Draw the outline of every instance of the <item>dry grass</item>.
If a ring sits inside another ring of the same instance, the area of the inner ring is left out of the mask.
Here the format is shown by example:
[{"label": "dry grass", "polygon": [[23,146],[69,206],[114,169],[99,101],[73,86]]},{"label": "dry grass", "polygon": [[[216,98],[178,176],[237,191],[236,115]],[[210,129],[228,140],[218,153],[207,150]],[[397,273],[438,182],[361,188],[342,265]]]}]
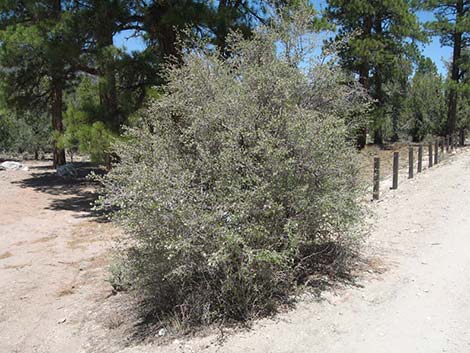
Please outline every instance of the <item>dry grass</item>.
[{"label": "dry grass", "polygon": [[58,237],[56,236],[58,235],[50,235],[52,236],[48,236],[37,239],[31,242],[31,244],[44,243],[48,242]]},{"label": "dry grass", "polygon": [[0,254],[0,260],[8,258],[12,256],[12,254],[8,251],[2,254]]},{"label": "dry grass", "polygon": [[74,287],[70,287],[72,288],[67,288],[62,290],[57,293],[57,296],[60,297],[61,297],[73,294],[75,291],[74,292]]},{"label": "dry grass", "polygon": [[[408,143],[400,142],[398,143],[390,144],[386,145],[382,148],[376,145],[369,145],[359,152],[358,153],[358,162],[360,165],[360,176],[361,180],[371,185],[372,185],[373,175],[373,163],[374,157],[380,157],[380,176],[381,180],[386,179],[392,175],[393,159],[393,153],[397,151],[399,154],[399,169],[408,169]],[[424,145],[423,152],[423,157],[422,161],[423,170],[428,167],[428,148]],[[415,146],[414,151],[415,172],[416,174],[416,165],[418,158],[418,148]],[[439,150],[439,156],[440,154],[440,148]]]},{"label": "dry grass", "polygon": [[93,221],[87,221],[75,226],[72,231],[71,239],[67,241],[67,245],[72,249],[84,248],[90,244],[98,242],[107,241],[117,238],[121,235],[120,229],[116,227],[111,223],[97,223]]},{"label": "dry grass", "polygon": [[32,266],[32,263],[28,263],[24,264],[10,265],[8,265],[3,267],[3,269],[13,269],[18,270],[23,269],[23,268]]}]

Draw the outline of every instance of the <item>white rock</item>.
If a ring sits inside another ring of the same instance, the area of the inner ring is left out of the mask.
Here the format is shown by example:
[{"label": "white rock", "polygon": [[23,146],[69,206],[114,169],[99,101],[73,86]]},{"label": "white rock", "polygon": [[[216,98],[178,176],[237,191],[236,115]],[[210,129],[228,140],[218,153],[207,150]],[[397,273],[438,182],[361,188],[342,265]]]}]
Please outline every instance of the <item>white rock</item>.
[{"label": "white rock", "polygon": [[21,163],[12,161],[6,161],[0,164],[0,169],[7,170],[28,170],[28,168]]},{"label": "white rock", "polygon": [[166,335],[167,331],[165,328],[163,328],[158,331],[158,336],[159,336],[161,337]]}]

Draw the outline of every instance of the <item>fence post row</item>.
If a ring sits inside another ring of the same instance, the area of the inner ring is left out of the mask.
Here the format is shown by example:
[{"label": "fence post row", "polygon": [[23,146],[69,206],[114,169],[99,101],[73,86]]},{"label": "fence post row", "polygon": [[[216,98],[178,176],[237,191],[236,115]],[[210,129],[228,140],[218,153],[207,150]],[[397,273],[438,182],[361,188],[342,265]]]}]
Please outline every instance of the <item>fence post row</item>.
[{"label": "fence post row", "polygon": [[399,152],[394,152],[393,157],[393,176],[392,189],[397,189],[398,187],[398,178],[399,160]]},{"label": "fence post row", "polygon": [[378,200],[379,198],[380,178],[380,158],[378,157],[374,157],[374,167],[373,186],[373,200]]},{"label": "fence post row", "polygon": [[413,178],[414,166],[414,154],[413,147],[411,144],[409,147],[409,169],[408,178]]},{"label": "fence post row", "polygon": [[[457,133],[439,138],[433,142],[428,143],[428,157],[429,169],[443,160],[444,150],[448,153],[459,147],[465,147],[465,130],[461,130]],[[373,200],[378,200],[380,195],[380,157],[374,157],[373,193]],[[395,151],[393,154],[393,170],[392,189],[398,189],[399,156],[399,152]],[[408,150],[408,159],[409,163],[408,168],[408,178],[410,179],[414,177],[414,147],[410,143]],[[418,157],[417,173],[422,173],[423,151],[423,144],[418,144]],[[433,151],[433,144],[434,146],[434,154]]]},{"label": "fence post row", "polygon": [[418,148],[418,165],[417,172],[420,173],[422,172],[422,168],[423,150],[423,146],[421,143]]},{"label": "fence post row", "polygon": [[428,148],[428,155],[429,163],[429,167],[430,169],[433,165],[433,147],[432,143],[429,143]]}]

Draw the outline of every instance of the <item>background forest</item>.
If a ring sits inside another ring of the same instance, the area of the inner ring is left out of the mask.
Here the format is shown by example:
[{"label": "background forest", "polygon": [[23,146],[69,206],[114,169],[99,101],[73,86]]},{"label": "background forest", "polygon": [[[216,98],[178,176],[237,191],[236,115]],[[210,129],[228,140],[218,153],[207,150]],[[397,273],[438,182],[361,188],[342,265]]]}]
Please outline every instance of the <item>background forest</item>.
[{"label": "background forest", "polygon": [[[161,86],[167,80],[162,70],[168,62],[181,63],[183,52],[191,50],[197,39],[204,41],[209,48],[218,49],[224,58],[232,56],[227,44],[227,36],[234,31],[249,39],[256,27],[271,23],[274,13],[298,7],[304,1],[224,0],[64,0],[24,1],[0,0],[0,150],[19,153],[28,152],[38,157],[41,152],[53,152],[55,166],[66,163],[66,150],[70,157],[77,152],[90,155],[94,161],[109,165],[111,161],[110,142],[121,137],[126,126],[133,126],[136,121],[136,112],[161,94]],[[325,52],[333,46],[337,48],[341,66],[367,90],[374,103],[368,113],[363,113],[362,125],[353,124],[351,132],[359,149],[367,143],[383,144],[400,140],[419,142],[429,134],[438,135],[452,134],[468,126],[470,45],[470,0],[392,0],[388,1],[342,0],[327,0],[324,11],[315,10],[312,3],[306,3],[312,8],[311,29],[319,34]],[[446,76],[439,73],[434,62],[420,52],[420,44],[439,36],[442,45],[452,47],[452,56],[448,59]],[[138,37],[145,45],[141,51],[130,51],[116,45],[116,36]],[[421,22],[417,11],[429,11],[433,13],[432,21]]]}]

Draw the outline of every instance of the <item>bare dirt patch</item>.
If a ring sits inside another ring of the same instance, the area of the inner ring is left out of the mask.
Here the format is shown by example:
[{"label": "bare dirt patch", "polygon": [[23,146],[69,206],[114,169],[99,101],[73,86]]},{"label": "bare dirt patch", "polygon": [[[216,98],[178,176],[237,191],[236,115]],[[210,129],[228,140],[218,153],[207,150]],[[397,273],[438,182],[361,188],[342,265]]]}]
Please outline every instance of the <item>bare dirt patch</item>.
[{"label": "bare dirt patch", "polygon": [[90,317],[112,293],[112,288],[107,282],[108,255],[116,229],[110,224],[96,220],[89,206],[96,197],[93,186],[83,176],[77,180],[64,179],[57,176],[46,162],[27,162],[31,171],[0,171],[0,195],[2,199],[0,206],[0,298],[0,352],[82,352],[91,340],[92,333],[86,330]]}]

